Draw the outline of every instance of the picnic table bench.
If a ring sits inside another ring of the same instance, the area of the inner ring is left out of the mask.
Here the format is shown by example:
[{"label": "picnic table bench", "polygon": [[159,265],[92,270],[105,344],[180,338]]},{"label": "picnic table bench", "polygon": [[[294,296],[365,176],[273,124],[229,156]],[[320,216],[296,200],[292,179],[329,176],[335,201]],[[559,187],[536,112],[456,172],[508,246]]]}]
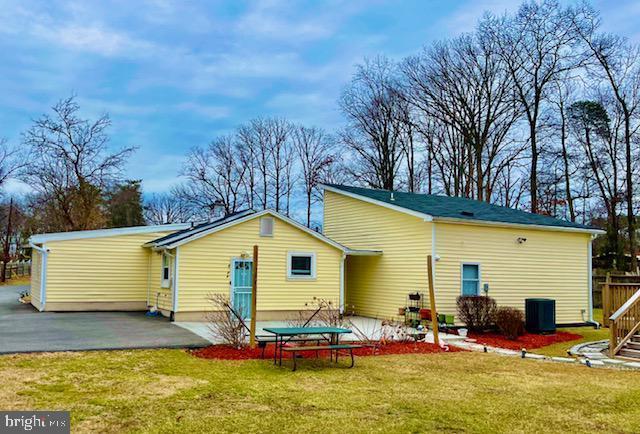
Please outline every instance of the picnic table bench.
[{"label": "picnic table bench", "polygon": [[349,368],[353,367],[355,363],[353,353],[353,349],[362,348],[362,345],[340,344],[336,344],[334,345],[301,346],[286,347],[281,350],[283,351],[292,353],[293,364],[292,371],[297,370],[297,359],[296,355],[298,352],[315,351],[318,358],[318,351],[325,351],[329,350],[331,353],[330,357],[333,362],[333,355],[335,351],[335,362],[338,363],[338,353],[342,350],[348,350],[351,358],[351,364]]}]

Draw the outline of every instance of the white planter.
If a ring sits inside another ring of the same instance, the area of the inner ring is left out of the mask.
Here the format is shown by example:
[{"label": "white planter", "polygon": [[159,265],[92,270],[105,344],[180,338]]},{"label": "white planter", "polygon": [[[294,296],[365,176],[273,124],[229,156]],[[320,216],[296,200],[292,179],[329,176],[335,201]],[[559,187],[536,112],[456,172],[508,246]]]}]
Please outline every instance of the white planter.
[{"label": "white planter", "polygon": [[462,337],[467,337],[467,332],[469,331],[465,328],[462,328],[458,329],[458,335]]}]

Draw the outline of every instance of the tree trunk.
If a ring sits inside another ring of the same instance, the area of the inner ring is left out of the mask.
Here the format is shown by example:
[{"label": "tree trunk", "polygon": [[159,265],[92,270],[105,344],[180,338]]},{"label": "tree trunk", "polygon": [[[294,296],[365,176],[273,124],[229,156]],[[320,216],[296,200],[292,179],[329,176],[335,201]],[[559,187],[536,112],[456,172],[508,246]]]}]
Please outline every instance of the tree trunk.
[{"label": "tree trunk", "polygon": [[533,121],[530,125],[530,131],[531,149],[532,153],[531,158],[530,190],[531,198],[531,213],[538,213],[538,181],[537,177],[538,155],[537,147],[536,126]]},{"label": "tree trunk", "polygon": [[636,254],[635,223],[633,204],[633,188],[631,142],[630,119],[630,115],[625,107],[625,138],[626,170],[626,174],[627,192],[626,196],[627,204],[627,217],[629,241],[629,248],[631,261],[630,264],[630,269],[632,272],[636,272],[638,268],[638,264]]},{"label": "tree trunk", "polygon": [[576,219],[574,205],[571,190],[571,186],[569,174],[569,164],[568,153],[566,143],[566,122],[564,113],[561,108],[562,114],[561,137],[562,153],[565,183],[565,192],[570,215],[570,220],[574,223]]},{"label": "tree trunk", "polygon": [[5,238],[3,248],[3,262],[0,279],[2,282],[6,282],[6,276],[7,264],[10,259],[10,237],[12,229],[12,220],[13,204],[13,200],[11,197],[7,221],[7,225]]}]

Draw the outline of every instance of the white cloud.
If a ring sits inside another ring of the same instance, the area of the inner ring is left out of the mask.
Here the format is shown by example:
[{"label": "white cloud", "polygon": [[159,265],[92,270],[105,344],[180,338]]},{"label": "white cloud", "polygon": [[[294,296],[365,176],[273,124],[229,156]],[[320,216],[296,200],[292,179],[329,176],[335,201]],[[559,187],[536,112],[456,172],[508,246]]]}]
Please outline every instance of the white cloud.
[{"label": "white cloud", "polygon": [[197,103],[193,102],[185,102],[177,105],[176,109],[183,111],[188,111],[196,113],[204,117],[211,119],[219,119],[228,117],[230,115],[231,111],[229,107]]}]

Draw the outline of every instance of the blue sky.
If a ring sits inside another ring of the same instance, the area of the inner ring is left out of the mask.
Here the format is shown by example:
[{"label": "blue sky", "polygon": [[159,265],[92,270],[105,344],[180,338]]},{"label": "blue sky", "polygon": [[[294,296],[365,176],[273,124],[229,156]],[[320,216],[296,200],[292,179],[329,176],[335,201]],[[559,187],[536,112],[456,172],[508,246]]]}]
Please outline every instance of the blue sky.
[{"label": "blue sky", "polygon": [[[254,116],[280,116],[333,131],[343,123],[337,107],[338,94],[353,72],[354,65],[367,56],[382,54],[398,59],[415,52],[429,42],[472,29],[485,9],[497,13],[515,10],[520,2],[501,0],[341,1],[286,1],[238,2],[146,0],[126,1],[0,1],[0,136],[18,145],[21,131],[59,99],[75,93],[85,116],[93,117],[108,111],[113,121],[111,132],[113,146],[136,145],[140,148],[126,170],[130,178],[142,178],[145,193],[165,191],[177,181],[177,173],[187,149],[206,143]],[[593,4],[602,11],[606,28],[638,40],[637,24],[640,20],[640,1],[598,1]]]}]

